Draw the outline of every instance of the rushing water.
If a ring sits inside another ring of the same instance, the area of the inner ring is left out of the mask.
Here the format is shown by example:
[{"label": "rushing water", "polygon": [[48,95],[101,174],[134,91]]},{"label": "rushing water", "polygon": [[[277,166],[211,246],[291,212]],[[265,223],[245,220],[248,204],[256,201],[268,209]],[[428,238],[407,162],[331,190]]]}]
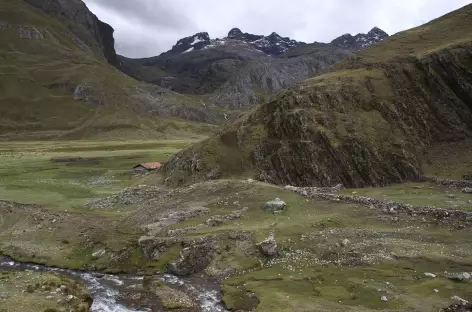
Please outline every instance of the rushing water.
[{"label": "rushing water", "polygon": [[[133,293],[133,289],[138,289],[142,284],[143,277],[136,275],[110,275],[91,272],[53,268],[40,265],[25,263],[19,263],[0,256],[0,269],[13,270],[29,270],[39,272],[56,272],[74,278],[82,280],[88,288],[93,299],[93,303],[91,309],[92,312],[134,312],[161,311],[157,298],[151,296],[144,300],[140,297],[136,300],[127,299],[125,294]],[[221,302],[217,285],[200,278],[192,278],[184,279],[169,275],[154,276],[154,278],[172,287],[183,291],[192,297],[199,303],[202,312],[226,312]]]}]

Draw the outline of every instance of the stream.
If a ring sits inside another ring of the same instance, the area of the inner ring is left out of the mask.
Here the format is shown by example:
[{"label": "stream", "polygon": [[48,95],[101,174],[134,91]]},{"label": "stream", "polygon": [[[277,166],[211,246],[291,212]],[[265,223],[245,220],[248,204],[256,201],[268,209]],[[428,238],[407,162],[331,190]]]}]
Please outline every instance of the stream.
[{"label": "stream", "polygon": [[[138,291],[141,287],[144,276],[126,274],[116,275],[103,274],[95,272],[79,271],[65,269],[53,268],[41,265],[26,263],[19,263],[5,257],[0,256],[0,269],[22,271],[29,270],[37,272],[54,272],[62,274],[69,277],[82,280],[89,290],[93,299],[93,303],[91,309],[92,312],[132,312],[165,311],[157,298],[150,293],[143,294]],[[200,311],[205,312],[228,312],[221,303],[219,289],[217,282],[210,282],[203,278],[196,277],[188,278],[181,278],[171,275],[164,274],[151,277],[155,280],[186,293],[196,301],[200,306]]]}]

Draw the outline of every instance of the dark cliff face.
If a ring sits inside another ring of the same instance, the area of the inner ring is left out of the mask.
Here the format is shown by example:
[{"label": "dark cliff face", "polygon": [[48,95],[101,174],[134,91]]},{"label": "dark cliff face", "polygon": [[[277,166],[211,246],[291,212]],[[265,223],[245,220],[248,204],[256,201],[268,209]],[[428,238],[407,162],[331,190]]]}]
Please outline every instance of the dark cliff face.
[{"label": "dark cliff face", "polygon": [[50,16],[60,21],[69,25],[69,29],[82,41],[95,52],[105,57],[111,65],[117,65],[117,57],[114,46],[113,29],[111,26],[99,20],[87,7],[82,1],[78,0],[23,0],[27,3],[41,10]]},{"label": "dark cliff face", "polygon": [[96,38],[100,41],[103,48],[103,53],[106,58],[110,64],[115,66],[118,65],[118,61],[117,56],[115,49],[114,30],[110,25],[101,21],[97,19],[98,28],[98,32],[96,34]]}]

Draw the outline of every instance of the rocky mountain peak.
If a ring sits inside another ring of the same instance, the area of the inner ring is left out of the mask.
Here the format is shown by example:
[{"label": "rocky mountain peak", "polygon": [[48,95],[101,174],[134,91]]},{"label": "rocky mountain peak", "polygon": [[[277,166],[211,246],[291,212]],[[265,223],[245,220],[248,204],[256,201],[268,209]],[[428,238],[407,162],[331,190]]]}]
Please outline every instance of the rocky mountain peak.
[{"label": "rocky mountain peak", "polygon": [[179,40],[173,47],[170,52],[177,53],[192,52],[190,51],[196,50],[200,50],[211,43],[210,35],[206,32],[200,32],[193,35]]},{"label": "rocky mountain peak", "polygon": [[381,29],[377,27],[373,27],[367,34],[361,33],[354,36],[348,33],[341,36],[333,40],[331,43],[345,49],[355,52],[384,40],[389,36],[386,32]]},{"label": "rocky mountain peak", "polygon": [[377,37],[382,38],[382,40],[388,37],[389,36],[386,32],[381,29],[377,27],[373,27],[367,34],[367,36],[372,36],[370,37],[379,36]]},{"label": "rocky mountain peak", "polygon": [[227,38],[232,39],[238,39],[242,37],[243,36],[243,32],[238,28],[234,28],[229,31]]}]

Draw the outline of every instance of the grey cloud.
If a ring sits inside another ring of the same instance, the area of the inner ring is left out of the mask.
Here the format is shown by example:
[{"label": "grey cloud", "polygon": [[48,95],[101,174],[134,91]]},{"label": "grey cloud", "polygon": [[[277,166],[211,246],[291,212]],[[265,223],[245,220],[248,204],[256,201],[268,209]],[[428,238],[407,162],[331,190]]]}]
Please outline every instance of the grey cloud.
[{"label": "grey cloud", "polygon": [[99,7],[101,11],[108,11],[120,16],[124,19],[128,19],[129,21],[136,22],[146,25],[150,25],[162,27],[162,29],[169,29],[190,28],[194,26],[191,20],[180,18],[178,8],[166,4],[171,1],[157,0],[90,0],[85,1],[87,5],[92,6]]},{"label": "grey cloud", "polygon": [[238,27],[247,32],[258,34],[269,34],[274,31],[283,36],[288,36],[294,39],[307,42],[328,42],[345,33],[368,32],[372,27],[377,26],[391,34],[419,25],[462,6],[469,4],[469,0],[355,0],[290,0],[199,0],[84,0],[90,8],[100,19],[114,26],[118,52],[131,57],[142,57],[156,55],[169,49],[180,39],[198,32],[207,31],[212,38],[224,37],[231,28]]}]

